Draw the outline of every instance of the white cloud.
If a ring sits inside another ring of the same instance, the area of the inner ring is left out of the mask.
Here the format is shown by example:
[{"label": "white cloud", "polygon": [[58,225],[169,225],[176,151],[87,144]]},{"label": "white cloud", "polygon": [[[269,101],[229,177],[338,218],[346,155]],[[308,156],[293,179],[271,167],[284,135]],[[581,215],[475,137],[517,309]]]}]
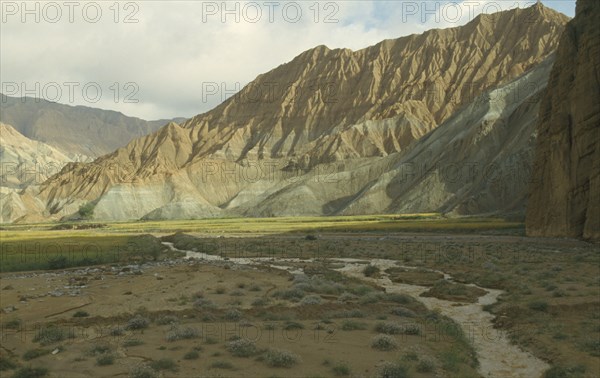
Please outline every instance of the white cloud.
[{"label": "white cloud", "polygon": [[[224,24],[222,20],[224,2],[158,1],[120,2],[118,14],[113,2],[81,2],[74,8],[72,23],[65,2],[28,2],[26,6],[34,13],[24,14],[21,1],[2,1],[0,78],[6,92],[6,83],[18,83],[18,91],[15,96],[27,94],[21,83],[26,83],[26,88],[34,89],[37,82],[40,88],[32,93],[64,103],[79,104],[118,110],[127,114],[149,119],[194,115],[209,110],[220,102],[221,95],[214,95],[203,101],[203,83],[226,83],[227,89],[243,86],[258,75],[292,59],[306,49],[323,44],[333,48],[344,47],[356,50],[386,39],[421,32],[427,29],[454,26],[466,23],[479,12],[496,10],[489,0],[465,0],[456,2],[442,1],[370,1],[226,2],[227,9],[238,9],[239,22],[235,21],[236,14],[227,14]],[[504,10],[520,5],[531,5],[533,1],[496,1]],[[71,102],[67,82],[78,82]],[[97,102],[92,102],[96,87],[95,82],[103,94]],[[96,15],[96,3],[103,10],[98,22],[90,22]],[[56,17],[56,4],[63,13],[56,23],[47,22]],[[125,102],[127,96],[133,94],[137,87],[136,103]],[[87,101],[81,89],[87,82],[89,91]],[[294,23],[295,8],[300,8],[302,13]],[[61,97],[55,94],[56,85],[50,83],[57,83],[62,90]],[[262,13],[260,20],[253,22],[258,8]],[[127,15],[138,23],[123,23]],[[275,8],[269,8],[271,3],[279,3]],[[270,23],[269,10],[274,10]],[[458,8],[462,17],[455,16]],[[573,2],[565,0],[560,5]]]}]

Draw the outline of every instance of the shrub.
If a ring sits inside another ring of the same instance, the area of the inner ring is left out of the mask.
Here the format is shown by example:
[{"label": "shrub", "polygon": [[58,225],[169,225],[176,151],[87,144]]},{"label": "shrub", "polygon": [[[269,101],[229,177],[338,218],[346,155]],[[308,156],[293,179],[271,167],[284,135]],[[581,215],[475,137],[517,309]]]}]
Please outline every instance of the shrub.
[{"label": "shrub", "polygon": [[110,330],[109,333],[112,336],[120,336],[124,334],[124,330],[123,328],[118,326],[119,327],[115,327]]},{"label": "shrub", "polygon": [[166,339],[170,342],[180,340],[188,339],[192,339],[200,337],[201,332],[195,328],[191,327],[187,327],[183,328],[176,328],[167,333]]},{"label": "shrub", "polygon": [[545,312],[547,311],[548,307],[548,303],[544,301],[540,300],[535,300],[537,301],[533,301],[528,304],[529,309],[536,311]]},{"label": "shrub", "polygon": [[434,362],[428,359],[423,359],[417,364],[416,369],[417,372],[426,373],[432,372],[435,370],[435,366]]},{"label": "shrub", "polygon": [[257,298],[252,302],[252,306],[256,307],[260,307],[264,306],[268,304],[268,300],[265,298]]},{"label": "shrub", "polygon": [[363,270],[363,274],[367,277],[373,277],[379,274],[380,270],[379,268],[373,265],[367,265]]},{"label": "shrub", "polygon": [[364,318],[365,314],[361,311],[357,309],[353,309],[355,310],[348,310],[344,311],[334,312],[328,314],[328,317],[333,318]]},{"label": "shrub", "polygon": [[95,205],[91,202],[86,203],[80,206],[78,212],[79,216],[83,219],[89,219],[93,217]]},{"label": "shrub", "polygon": [[359,330],[363,330],[367,329],[367,324],[363,322],[354,321],[350,320],[346,320],[342,323],[341,328],[342,330],[346,331]]},{"label": "shrub", "polygon": [[40,342],[41,345],[47,345],[62,341],[68,338],[73,338],[76,336],[72,330],[67,330],[53,326],[49,326],[41,329],[35,336],[33,340],[35,342]]},{"label": "shrub", "polygon": [[312,234],[309,234],[305,236],[305,239],[308,240],[312,241],[317,240],[317,236]]},{"label": "shrub", "polygon": [[300,303],[304,305],[317,305],[321,303],[322,302],[322,298],[320,296],[316,295],[310,295],[303,298]]},{"label": "shrub", "polygon": [[15,378],[39,378],[47,376],[49,372],[48,369],[44,368],[36,367],[22,367],[15,371],[15,372],[12,377]]},{"label": "shrub", "polygon": [[179,322],[179,318],[177,316],[171,315],[165,315],[160,317],[156,320],[156,322],[157,324],[162,325],[167,325],[174,324]]},{"label": "shrub", "polygon": [[349,376],[351,372],[351,369],[349,365],[345,362],[338,362],[332,367],[332,371],[335,376]]},{"label": "shrub", "polygon": [[76,312],[73,315],[73,317],[88,317],[89,315],[89,313],[85,311],[80,310]]},{"label": "shrub", "polygon": [[260,286],[256,284],[252,284],[249,288],[249,291],[257,292],[262,290]]},{"label": "shrub", "polygon": [[408,317],[412,318],[417,316],[417,314],[413,311],[409,309],[402,307],[398,307],[393,309],[392,308],[391,313],[394,315],[402,317]]},{"label": "shrub", "polygon": [[114,364],[115,356],[109,353],[107,353],[102,355],[101,355],[96,358],[96,364],[99,366],[105,366]]},{"label": "shrub", "polygon": [[211,364],[212,369],[213,368],[222,369],[233,369],[233,365],[229,362],[225,361],[216,361]]},{"label": "shrub", "polygon": [[544,373],[543,378],[563,378],[580,377],[584,374],[587,369],[584,365],[577,365],[568,367],[564,366],[556,365],[553,366]]},{"label": "shrub", "polygon": [[383,322],[385,323],[380,323],[376,324],[375,329],[375,331],[379,332],[379,333],[391,335],[398,334],[402,333],[403,329],[403,327],[399,324],[391,322]]},{"label": "shrub", "polygon": [[304,325],[300,323],[291,321],[287,321],[283,327],[283,329],[288,330],[304,329]]},{"label": "shrub", "polygon": [[126,328],[126,329],[131,330],[137,330],[144,329],[148,327],[150,323],[149,319],[140,315],[136,315],[128,321]]},{"label": "shrub", "polygon": [[227,311],[224,316],[225,319],[231,321],[238,321],[242,318],[242,314],[239,310],[235,309],[231,309]]},{"label": "shrub", "polygon": [[274,297],[276,297],[287,300],[296,301],[300,300],[305,296],[305,292],[302,290],[298,288],[291,288],[293,289],[278,291],[273,294]]},{"label": "shrub", "polygon": [[194,360],[199,358],[199,354],[198,351],[193,350],[188,352],[182,357],[186,360]]},{"label": "shrub", "polygon": [[406,335],[419,335],[421,334],[421,330],[418,324],[404,324],[403,327],[402,333]]},{"label": "shrub", "polygon": [[221,286],[218,286],[215,290],[216,294],[224,294],[226,291],[225,287]]},{"label": "shrub", "polygon": [[357,299],[356,295],[353,294],[348,292],[344,292],[338,297],[338,301],[343,302],[348,302]]},{"label": "shrub", "polygon": [[43,349],[37,348],[36,349],[32,349],[25,352],[22,357],[26,361],[34,359],[45,355],[50,354],[51,350],[47,349]]},{"label": "shrub", "polygon": [[8,321],[3,324],[3,327],[7,329],[19,329],[21,326],[21,320],[17,318],[16,318]]},{"label": "shrub", "polygon": [[383,334],[381,334],[376,336],[372,339],[371,346],[373,348],[382,351],[389,351],[397,348],[397,344],[395,340],[391,336]]},{"label": "shrub", "polygon": [[157,376],[156,372],[150,367],[148,365],[144,364],[138,364],[131,369],[129,373],[129,377],[132,378],[156,378]]},{"label": "shrub", "polygon": [[238,357],[249,357],[257,353],[257,348],[255,342],[247,339],[239,339],[232,341],[228,342],[226,346],[227,350],[235,356]]},{"label": "shrub", "polygon": [[360,298],[359,303],[364,304],[372,304],[377,303],[383,300],[384,295],[382,293],[378,292],[370,292]]},{"label": "shrub", "polygon": [[4,356],[0,355],[0,371],[2,371],[14,369],[17,367],[17,364],[11,360]]},{"label": "shrub", "polygon": [[269,349],[265,354],[264,359],[267,365],[271,367],[280,367],[289,368],[293,366],[301,361],[300,357],[293,353],[289,351],[281,349]]},{"label": "shrub", "polygon": [[193,304],[194,307],[200,309],[211,309],[216,308],[216,305],[210,300],[202,298],[198,298],[200,299],[195,300]]},{"label": "shrub", "polygon": [[380,366],[377,371],[377,378],[408,378],[408,371],[407,367],[399,363],[386,362]]},{"label": "shrub", "polygon": [[415,301],[412,297],[406,294],[396,293],[390,293],[392,294],[388,294],[385,296],[385,300],[401,304],[407,304],[411,303]]},{"label": "shrub", "polygon": [[177,365],[175,361],[169,358],[161,358],[161,359],[153,361],[150,363],[150,367],[155,370],[159,371],[161,370],[165,370],[176,371],[177,369]]}]

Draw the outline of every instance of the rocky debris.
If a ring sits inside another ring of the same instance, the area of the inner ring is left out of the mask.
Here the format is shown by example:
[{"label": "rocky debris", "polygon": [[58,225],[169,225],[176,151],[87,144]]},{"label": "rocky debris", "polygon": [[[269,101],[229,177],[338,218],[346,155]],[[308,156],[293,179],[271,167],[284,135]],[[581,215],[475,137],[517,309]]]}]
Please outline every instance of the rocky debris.
[{"label": "rocky debris", "polygon": [[596,0],[578,0],[575,19],[568,23],[560,41],[555,64],[539,111],[538,143],[526,219],[527,235],[534,236],[573,237],[591,239],[600,239],[600,27],[600,2]]}]

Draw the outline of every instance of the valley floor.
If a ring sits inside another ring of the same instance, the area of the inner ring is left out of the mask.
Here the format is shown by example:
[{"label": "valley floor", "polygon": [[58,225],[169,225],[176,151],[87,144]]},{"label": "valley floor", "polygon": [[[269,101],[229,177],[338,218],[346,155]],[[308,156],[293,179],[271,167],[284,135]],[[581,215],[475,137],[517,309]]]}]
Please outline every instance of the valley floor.
[{"label": "valley floor", "polygon": [[0,291],[2,336],[0,354],[2,376],[32,377],[38,372],[57,377],[108,376],[269,376],[446,377],[507,376],[594,377],[600,373],[600,246],[568,239],[537,239],[522,237],[522,225],[490,219],[446,220],[433,214],[424,216],[240,220],[127,223],[88,226],[14,225],[0,230],[2,253]]}]

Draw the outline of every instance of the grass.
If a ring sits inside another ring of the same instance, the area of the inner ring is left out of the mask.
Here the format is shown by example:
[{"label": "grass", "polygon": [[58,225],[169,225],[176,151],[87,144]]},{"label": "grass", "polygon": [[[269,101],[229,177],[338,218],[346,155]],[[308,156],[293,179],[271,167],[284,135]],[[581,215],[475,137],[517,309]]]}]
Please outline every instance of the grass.
[{"label": "grass", "polygon": [[218,369],[228,369],[230,370],[234,368],[233,364],[227,361],[216,361],[210,364],[211,368]]},{"label": "grass", "polygon": [[177,365],[175,361],[169,358],[161,358],[161,359],[150,362],[150,367],[155,370],[159,371],[162,370],[177,371]]},{"label": "grass", "polygon": [[22,358],[27,361],[30,360],[46,355],[50,354],[52,350],[48,349],[36,348],[27,351],[23,354]]},{"label": "grass", "polygon": [[34,230],[6,231],[0,231],[0,272],[6,272],[47,269],[51,270],[118,262],[125,262],[137,257],[143,258],[148,257],[149,251],[155,251],[161,247],[158,240],[148,235],[134,235],[108,233],[104,231],[84,230],[80,231],[66,230],[60,231],[44,230],[39,226],[30,226]]},{"label": "grass", "polygon": [[47,368],[37,367],[22,367],[15,371],[15,372],[12,376],[12,378],[39,378],[44,377],[48,375],[49,371]]},{"label": "grass", "polygon": [[10,370],[14,369],[18,366],[15,362],[8,358],[4,356],[0,355],[0,371]]}]

